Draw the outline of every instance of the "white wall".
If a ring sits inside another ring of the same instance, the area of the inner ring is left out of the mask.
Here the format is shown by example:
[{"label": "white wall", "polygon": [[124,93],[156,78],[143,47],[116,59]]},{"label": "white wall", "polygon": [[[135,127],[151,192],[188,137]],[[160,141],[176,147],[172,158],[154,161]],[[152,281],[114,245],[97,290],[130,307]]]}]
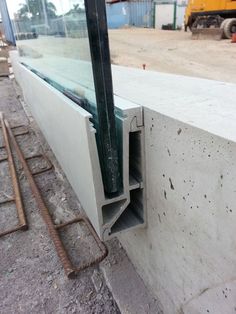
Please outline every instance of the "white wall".
[{"label": "white wall", "polygon": [[174,4],[156,4],[155,7],[155,28],[162,29],[162,25],[171,24],[173,24],[174,20]]},{"label": "white wall", "polygon": [[[160,29],[162,29],[162,25],[171,24],[175,23],[174,22],[174,3],[164,4],[160,4],[160,3],[155,5],[155,28]],[[182,27],[184,23],[184,19],[186,7],[181,4],[183,3],[179,2],[176,8],[176,27]]]},{"label": "white wall", "polygon": [[[236,246],[235,241],[236,207],[235,202],[236,144],[210,134],[164,116],[152,110],[145,109],[146,153],[147,180],[148,192],[148,229],[144,231],[139,231],[122,236],[122,241],[131,259],[138,268],[144,279],[152,288],[163,304],[166,313],[170,314],[180,311],[181,307],[190,300],[198,297],[204,290],[213,288],[217,285],[227,286],[227,281],[234,279],[236,268]],[[219,314],[226,313],[217,311],[217,303],[216,309],[210,313]],[[214,306],[213,300],[209,303]],[[234,303],[231,303],[233,311]],[[205,313],[200,311],[196,313]]]},{"label": "white wall", "polygon": [[186,7],[184,6],[177,6],[176,24],[177,27],[182,27],[184,24],[184,20]]}]

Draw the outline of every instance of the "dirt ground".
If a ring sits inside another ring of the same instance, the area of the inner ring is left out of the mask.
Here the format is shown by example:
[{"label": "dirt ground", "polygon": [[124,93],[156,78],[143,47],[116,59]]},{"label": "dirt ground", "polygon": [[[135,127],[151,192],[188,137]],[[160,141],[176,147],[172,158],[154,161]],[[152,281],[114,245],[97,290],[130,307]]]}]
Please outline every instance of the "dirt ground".
[{"label": "dirt ground", "polygon": [[[90,268],[80,273],[76,279],[70,280],[66,278],[65,274],[38,208],[35,202],[20,164],[15,157],[25,209],[29,226],[29,231],[22,231],[0,238],[0,314],[31,313],[55,313],[59,314],[76,313],[88,314],[103,313],[113,314],[120,313],[111,293],[106,284],[103,275],[98,266]],[[69,184],[33,120],[27,117],[19,100],[21,96],[17,92],[11,79],[0,79],[0,111],[4,112],[6,117],[10,122],[12,126],[25,125],[29,130],[29,134],[17,138],[25,156],[31,156],[44,151],[53,164],[54,169],[36,177],[37,184],[49,209],[55,224],[66,222],[78,215],[81,209],[78,201]],[[99,252],[95,243],[85,226],[77,224],[63,231],[61,235],[65,245],[69,250],[70,258],[78,265],[96,256]],[[0,205],[0,232],[13,227],[17,224],[16,210],[14,204]],[[0,162],[0,201],[12,197],[12,188],[7,162]],[[35,171],[44,168],[43,160],[35,159],[30,165]],[[3,146],[2,132],[0,128],[0,146]],[[6,154],[2,148],[0,154],[0,159]]]},{"label": "dirt ground", "polygon": [[109,33],[112,63],[120,65],[141,68],[143,64],[146,64],[146,69],[168,73],[179,74],[236,83],[236,44],[232,44],[230,40],[223,40],[219,41],[211,40],[192,40],[190,32],[186,33],[182,31],[165,31],[149,29],[142,29],[132,28],[130,29],[110,30]]}]

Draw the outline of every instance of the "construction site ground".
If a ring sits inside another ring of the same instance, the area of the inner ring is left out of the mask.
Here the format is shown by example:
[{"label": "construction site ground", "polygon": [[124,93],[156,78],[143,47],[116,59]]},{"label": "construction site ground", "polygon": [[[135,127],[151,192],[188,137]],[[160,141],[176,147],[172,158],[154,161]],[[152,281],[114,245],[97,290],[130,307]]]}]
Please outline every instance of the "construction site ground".
[{"label": "construction site ground", "polygon": [[[88,314],[148,313],[162,314],[161,306],[158,300],[154,297],[141,280],[117,239],[110,240],[106,243],[109,253],[107,258],[100,264],[79,273],[75,279],[68,279],[65,273],[38,207],[33,196],[26,177],[16,154],[13,150],[25,210],[29,227],[29,231],[19,231],[0,238],[0,314],[7,314],[23,313],[28,314],[65,314],[69,313]],[[83,211],[79,202],[57,161],[25,104],[19,87],[11,74],[11,78],[0,78],[0,111],[10,123],[11,127],[20,126],[26,126],[15,130],[17,134],[28,129],[30,133],[16,137],[25,157],[44,153],[53,165],[53,169],[35,177],[36,183],[51,214],[54,224],[60,224],[73,219]],[[87,228],[82,224],[76,224],[65,229],[60,233],[64,244],[74,265],[78,266],[93,259],[99,255],[98,247]],[[14,203],[0,204],[0,233],[16,226],[18,222],[16,209]],[[0,202],[13,196],[11,179],[7,162],[0,162]],[[42,170],[47,166],[41,158],[37,158],[30,161],[30,168],[34,171]],[[2,131],[0,127],[0,147],[4,145]],[[5,149],[0,149],[0,159],[4,158],[6,154]]]},{"label": "construction site ground", "polygon": [[[35,202],[20,163],[17,160],[17,171],[19,176],[23,199],[29,226],[29,230],[25,232],[20,231],[10,235],[0,238],[0,251],[1,255],[0,270],[0,314],[23,313],[60,313],[88,313],[162,313],[158,300],[152,297],[135,271],[118,241],[112,241],[108,243],[109,251],[109,257],[99,266],[92,267],[82,272],[73,280],[67,279],[63,269],[38,208]],[[112,63],[121,65],[141,68],[145,64],[147,70],[200,77],[231,82],[236,82],[236,60],[235,56],[236,44],[232,44],[229,40],[216,41],[212,40],[196,41],[191,40],[191,34],[180,31],[160,31],[148,29],[131,29],[109,30]],[[24,125],[29,129],[29,134],[17,138],[25,156],[30,156],[43,151],[52,162],[54,169],[36,177],[37,183],[56,224],[72,219],[82,210],[79,202],[56,160],[24,103],[20,90],[13,78],[0,78],[0,109],[10,122],[11,126]],[[96,244],[83,225],[74,225],[62,232],[62,238],[73,260],[77,265],[99,254]],[[17,219],[14,204],[0,205],[0,232],[16,225]],[[12,188],[7,163],[0,163],[0,201],[12,196]],[[30,166],[39,169],[44,167],[43,161],[36,159]],[[0,128],[0,147],[3,143],[2,133]],[[4,153],[0,150],[0,160]]]},{"label": "construction site ground", "polygon": [[[22,194],[29,227],[29,231],[19,231],[7,236],[0,238],[0,314],[27,313],[89,313],[120,313],[111,293],[106,284],[102,273],[98,266],[92,267],[82,272],[74,279],[70,280],[66,277],[63,269],[38,208],[33,197],[25,176],[20,164],[15,156]],[[78,215],[81,209],[78,201],[64,175],[38,129],[33,119],[27,116],[20,101],[21,95],[16,92],[14,80],[3,77],[0,81],[0,111],[4,112],[5,116],[12,126],[25,125],[29,130],[29,134],[24,135],[17,138],[25,156],[31,156],[44,151],[53,163],[54,169],[36,177],[37,184],[56,224],[67,221]],[[68,249],[72,259],[77,266],[99,254],[96,244],[85,226],[77,224],[66,229],[62,233],[63,241]],[[0,233],[17,225],[16,205],[8,203],[0,206]],[[0,201],[12,197],[12,187],[7,162],[0,162]],[[42,160],[35,159],[31,164],[32,168],[42,169],[46,166]],[[3,144],[2,132],[0,128],[0,147]],[[6,152],[1,150],[1,159]]]},{"label": "construction site ground", "polygon": [[236,60],[235,55],[236,49],[236,45],[229,40],[223,40],[219,41],[213,40],[191,40],[191,32],[177,31],[167,31],[150,29],[132,28],[126,29],[110,30],[109,33],[112,63],[119,65],[134,67],[142,69],[144,63],[146,66],[146,70],[156,71],[204,78],[229,82],[236,83]]}]

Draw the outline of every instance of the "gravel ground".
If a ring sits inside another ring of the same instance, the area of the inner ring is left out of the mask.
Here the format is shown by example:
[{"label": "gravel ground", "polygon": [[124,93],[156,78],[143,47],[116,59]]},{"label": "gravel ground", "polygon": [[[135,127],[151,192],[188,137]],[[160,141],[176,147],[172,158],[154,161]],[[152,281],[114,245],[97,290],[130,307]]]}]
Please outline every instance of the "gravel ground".
[{"label": "gravel ground", "polygon": [[236,57],[235,59],[236,44],[232,44],[230,40],[223,40],[219,41],[213,40],[192,40],[190,32],[186,33],[183,31],[168,31],[149,29],[130,28],[130,29],[109,30],[109,35],[112,60],[114,64],[135,67],[142,69],[142,65],[146,63],[146,69],[156,71],[191,76],[236,83]]},{"label": "gravel ground", "polygon": [[[99,267],[94,267],[82,272],[73,280],[67,279],[64,272],[39,211],[36,205],[21,167],[16,158],[17,167],[23,199],[29,225],[29,230],[25,232],[20,231],[0,239],[0,250],[1,254],[0,269],[0,314],[23,313],[102,313],[120,313],[118,308],[105,282]],[[4,112],[6,117],[10,122],[11,126],[27,125],[30,134],[18,137],[18,141],[26,157],[44,151],[54,165],[54,169],[37,177],[36,181],[49,208],[55,223],[65,222],[78,214],[81,209],[78,201],[58,164],[32,119],[28,119],[19,100],[19,96],[14,87],[14,81],[7,79],[0,79],[0,111]],[[78,264],[99,254],[96,245],[84,225],[75,225],[62,232],[62,237],[73,261]],[[0,205],[0,230],[2,231],[14,226],[17,222],[16,212],[13,204]],[[7,163],[0,163],[0,200],[12,196],[12,188]],[[30,163],[35,170],[44,167],[42,159],[37,159]],[[0,129],[0,146],[2,142],[2,134]],[[4,151],[0,150],[0,157],[4,155]]]}]

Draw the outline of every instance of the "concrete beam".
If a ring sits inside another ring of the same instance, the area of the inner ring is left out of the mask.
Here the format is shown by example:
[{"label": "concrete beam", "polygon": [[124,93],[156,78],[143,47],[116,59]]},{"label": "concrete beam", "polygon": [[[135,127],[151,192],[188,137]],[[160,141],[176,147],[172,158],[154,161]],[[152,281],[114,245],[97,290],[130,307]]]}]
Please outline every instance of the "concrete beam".
[{"label": "concrete beam", "polygon": [[[130,69],[114,67],[115,93],[144,106],[145,144],[145,151],[147,186],[147,229],[124,234],[119,237],[128,255],[145,282],[159,298],[164,308],[164,313],[208,313],[207,310],[214,314],[231,313],[235,306],[234,290],[235,286],[236,256],[235,252],[236,196],[236,109],[235,102],[236,90],[235,85],[226,83]],[[224,297],[223,290],[228,297]]]}]

